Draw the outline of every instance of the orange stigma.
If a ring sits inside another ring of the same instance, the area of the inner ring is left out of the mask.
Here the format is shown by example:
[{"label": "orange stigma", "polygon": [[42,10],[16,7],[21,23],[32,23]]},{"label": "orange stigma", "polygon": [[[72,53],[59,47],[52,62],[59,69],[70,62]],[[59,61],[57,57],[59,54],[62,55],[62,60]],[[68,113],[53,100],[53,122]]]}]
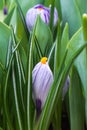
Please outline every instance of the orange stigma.
[{"label": "orange stigma", "polygon": [[42,65],[43,64],[46,64],[47,60],[47,57],[43,57],[41,60]]},{"label": "orange stigma", "polygon": [[43,10],[43,8],[39,8],[41,7],[37,8],[39,11]]}]

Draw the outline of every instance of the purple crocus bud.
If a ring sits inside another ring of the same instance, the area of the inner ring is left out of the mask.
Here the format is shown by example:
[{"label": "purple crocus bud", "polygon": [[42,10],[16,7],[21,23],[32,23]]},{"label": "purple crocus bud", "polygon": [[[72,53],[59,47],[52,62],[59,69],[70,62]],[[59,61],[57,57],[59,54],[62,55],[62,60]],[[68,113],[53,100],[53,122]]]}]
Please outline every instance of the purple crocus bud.
[{"label": "purple crocus bud", "polygon": [[41,111],[44,105],[49,91],[51,86],[52,86],[53,80],[53,75],[51,70],[48,64],[46,56],[45,58],[44,56],[38,64],[37,63],[33,70],[32,75],[32,80],[33,90],[32,88],[33,94],[33,99],[36,107],[36,111],[38,112],[42,112]]},{"label": "purple crocus bud", "polygon": [[[26,24],[29,31],[32,31],[33,27],[34,26],[38,15],[40,15],[41,19],[47,24],[49,24],[50,16],[50,7],[48,8],[40,4],[37,5],[28,10],[26,14]],[[54,27],[57,23],[58,19],[58,14],[56,8],[54,10]]]},{"label": "purple crocus bud", "polygon": [[70,83],[70,77],[68,76],[64,85],[63,90],[62,96],[62,100],[64,100],[64,98],[68,90]]},{"label": "purple crocus bud", "polygon": [[3,9],[3,14],[6,15],[7,15],[8,11],[7,7],[5,6]]}]

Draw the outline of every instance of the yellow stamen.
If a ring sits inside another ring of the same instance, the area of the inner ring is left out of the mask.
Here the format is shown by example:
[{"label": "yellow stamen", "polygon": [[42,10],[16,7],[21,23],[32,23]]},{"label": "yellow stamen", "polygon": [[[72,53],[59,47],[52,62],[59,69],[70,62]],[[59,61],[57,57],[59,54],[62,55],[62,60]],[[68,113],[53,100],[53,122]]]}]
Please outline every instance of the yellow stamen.
[{"label": "yellow stamen", "polygon": [[41,60],[42,65],[43,64],[46,64],[47,60],[47,57],[43,57]]},{"label": "yellow stamen", "polygon": [[43,10],[43,8],[38,8],[39,11]]}]

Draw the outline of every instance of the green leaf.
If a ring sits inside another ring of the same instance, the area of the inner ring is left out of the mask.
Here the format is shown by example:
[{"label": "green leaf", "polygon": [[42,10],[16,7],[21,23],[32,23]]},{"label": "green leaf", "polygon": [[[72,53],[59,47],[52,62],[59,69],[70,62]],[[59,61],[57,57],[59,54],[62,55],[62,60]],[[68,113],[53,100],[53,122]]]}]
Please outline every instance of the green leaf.
[{"label": "green leaf", "polygon": [[0,126],[0,130],[4,130],[1,128]]},{"label": "green leaf", "polygon": [[[12,123],[10,118],[10,114],[8,110],[7,99],[7,94],[8,86],[9,76],[11,68],[12,61],[13,59],[13,54],[11,58],[12,59],[10,59],[8,68],[5,79],[4,90],[4,97],[3,95],[4,100],[3,98],[4,104],[4,110],[6,118],[9,128],[13,130]],[[5,76],[5,75],[4,74],[4,76]],[[4,122],[5,122],[5,121],[4,120]]]},{"label": "green leaf", "polygon": [[[72,56],[73,58],[73,53],[77,51],[81,46],[85,44],[85,42],[83,36],[83,30],[81,27],[73,36],[70,40],[68,44],[67,45],[68,52],[67,55],[68,58],[66,60],[66,64],[68,63],[68,59],[69,61]],[[72,45],[72,43],[73,43],[73,44]]]},{"label": "green leaf", "polygon": [[84,39],[87,40],[87,14],[83,14],[82,18],[83,22],[83,29]]},{"label": "green leaf", "polygon": [[[47,25],[42,21],[40,17],[38,17],[37,20],[37,24],[36,28],[35,35],[38,41],[38,43],[40,47],[43,54],[43,56],[49,55],[48,54],[50,50],[51,44],[52,46],[53,39],[52,34],[49,27],[47,26],[49,25]],[[45,32],[45,36],[44,34]]]},{"label": "green leaf", "polygon": [[80,14],[82,15],[83,13],[87,13],[87,1],[85,0],[81,1],[83,0],[75,0],[76,3],[79,9]]},{"label": "green leaf", "polygon": [[82,39],[80,43],[79,38],[82,34],[83,37],[82,33],[82,29],[80,29],[72,38],[68,44],[68,45],[65,56],[61,65],[55,79],[54,78],[54,82],[48,95],[48,97],[46,103],[42,112],[41,116],[40,120],[41,119],[38,126],[38,130],[45,130],[43,129],[47,130],[51,120],[52,115],[54,111],[59,100],[62,93],[62,88],[64,84],[68,73],[72,64],[76,58],[87,45],[87,43],[83,42],[85,41],[83,40]]},{"label": "green leaf", "polygon": [[18,125],[19,129],[23,130],[22,123],[21,119],[19,106],[17,92],[17,85],[15,72],[14,60],[12,63],[12,80],[13,84],[12,87],[13,85],[14,95],[15,102],[16,110],[17,117]]},{"label": "green leaf", "polygon": [[69,97],[70,111],[70,124],[71,130],[84,130],[85,113],[84,109],[85,111],[85,104],[83,95],[82,90],[81,81],[77,72],[75,68],[76,67],[73,67],[71,77],[71,81],[70,85],[71,84],[69,93]]},{"label": "green leaf", "polygon": [[[17,69],[17,74],[18,74],[18,77],[17,78],[18,87],[17,88],[19,88],[19,94],[18,94],[18,97],[19,97],[21,104],[21,109],[22,109],[22,112],[25,112],[24,97],[23,97],[23,90],[22,89],[23,89],[23,85],[22,84],[24,83],[22,81],[24,81],[25,84],[25,80],[23,80],[25,76],[24,76],[24,72],[22,70],[24,69],[22,68],[22,62],[21,62],[21,59],[23,58],[21,54],[21,58],[20,58],[20,49],[19,50],[18,49],[14,49],[13,53],[14,52],[15,55],[15,61],[16,61],[16,64],[15,65],[17,66],[15,70]],[[16,46],[16,44],[19,45],[20,44],[20,40],[19,43],[16,43],[16,38],[15,38],[15,35],[12,33],[12,38],[13,38],[13,45]],[[24,56],[25,59],[26,60],[26,57]],[[18,46],[17,46],[18,47]],[[22,49],[22,48],[21,49]],[[23,50],[22,50],[23,51]],[[23,53],[24,54],[24,53]],[[27,63],[27,62],[26,63]],[[23,73],[22,72],[23,72]],[[23,76],[23,77],[22,76]]]},{"label": "green leaf", "polygon": [[10,25],[11,20],[14,13],[15,7],[15,5],[11,10],[7,16],[4,20],[4,22],[8,25]]},{"label": "green leaf", "polygon": [[25,18],[22,10],[18,1],[19,0],[16,0],[17,5],[18,9],[19,16],[17,17],[21,17],[20,18],[24,27],[24,29],[27,35],[27,38],[29,38],[29,34],[26,24]]},{"label": "green leaf", "polygon": [[61,51],[61,62],[63,58],[65,53],[67,44],[69,40],[69,30],[68,23],[66,23],[62,34],[61,43],[61,49],[60,47]]},{"label": "green leaf", "polygon": [[[74,65],[75,65],[81,79],[82,84],[83,88],[83,92],[85,97],[85,107],[86,121],[86,125],[87,123],[87,102],[86,104],[87,100],[87,70],[86,72],[87,68],[87,54],[86,49],[84,50],[83,51],[77,58],[74,63]],[[80,35],[78,35],[77,39],[78,37],[78,43],[77,44],[80,43],[78,46],[80,47],[83,43],[84,40],[83,35],[83,29],[82,32]],[[73,40],[73,46],[71,47],[72,49],[72,55],[74,50],[75,51],[77,49],[76,43],[75,45],[76,41],[76,40],[72,39],[71,42]],[[69,53],[70,57],[71,57],[71,56]]]},{"label": "green leaf", "polygon": [[43,3],[43,0],[28,0],[24,1],[22,0],[18,0],[19,3],[22,10],[24,14],[25,17],[27,10],[37,4]]},{"label": "green leaf", "polygon": [[17,38],[21,40],[21,44],[24,49],[26,53],[27,56],[27,51],[29,36],[29,34],[26,28],[26,26],[24,22],[24,17],[22,16],[22,12],[20,11],[19,6],[15,5],[12,9],[11,11],[4,21],[5,21],[6,24],[11,25],[14,27],[15,33],[17,37]]},{"label": "green leaf", "polygon": [[61,21],[62,19],[62,18],[61,5],[60,0],[54,0],[56,1],[52,0],[45,0],[44,5],[48,7],[51,5],[55,5],[53,6],[56,7],[58,12],[58,16]]},{"label": "green leaf", "polygon": [[33,42],[35,41],[31,41],[31,44],[30,49],[31,47],[29,55],[28,68],[28,79],[27,92],[27,129],[28,129],[32,130],[33,129],[33,125],[31,124],[33,124],[32,120],[33,122],[32,111],[32,56],[33,46]]},{"label": "green leaf", "polygon": [[9,27],[5,24],[1,22],[0,23],[0,63],[3,67],[4,68],[5,68],[6,62],[7,49],[8,49],[9,40],[11,33],[11,31]]},{"label": "green leaf", "polygon": [[3,2],[4,4],[3,0],[0,0],[0,9],[4,8],[3,7]]},{"label": "green leaf", "polygon": [[86,48],[78,57],[75,61],[74,65],[75,65],[78,72],[79,73],[79,77],[80,77],[83,89],[83,93],[85,98],[85,113],[86,117],[85,115],[86,121],[86,125],[87,123],[87,102],[86,104],[87,100],[87,53]]},{"label": "green leaf", "polygon": [[82,21],[80,11],[77,4],[75,0],[67,0],[67,3],[65,0],[61,0],[61,4],[62,16],[63,24],[64,26],[67,21],[69,25],[69,29],[70,31],[69,34],[70,32],[70,37],[81,27],[82,23]]},{"label": "green leaf", "polygon": [[58,12],[58,16],[61,22],[62,19],[62,15],[61,6],[61,0],[55,0],[55,7],[56,7]]},{"label": "green leaf", "polygon": [[28,70],[27,85],[27,129],[29,130],[33,130],[33,123],[34,111],[33,107],[32,94],[32,72],[33,64],[33,60],[32,56],[33,58],[34,45],[35,33],[37,24],[37,20],[36,23],[34,27],[31,39],[31,41],[29,53],[28,60]]},{"label": "green leaf", "polygon": [[55,50],[54,63],[54,78],[56,75],[57,70],[58,71],[60,65],[61,57],[61,32],[60,21],[58,21],[58,28],[56,41]]}]

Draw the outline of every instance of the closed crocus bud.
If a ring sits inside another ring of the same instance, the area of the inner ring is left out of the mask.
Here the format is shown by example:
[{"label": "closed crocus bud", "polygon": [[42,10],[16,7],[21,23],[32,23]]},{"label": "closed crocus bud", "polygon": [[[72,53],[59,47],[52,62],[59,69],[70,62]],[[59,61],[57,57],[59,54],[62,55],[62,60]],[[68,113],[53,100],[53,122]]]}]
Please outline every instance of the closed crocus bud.
[{"label": "closed crocus bud", "polygon": [[62,99],[63,101],[64,99],[64,98],[68,90],[70,83],[70,77],[68,76],[66,80],[63,88]]},{"label": "closed crocus bud", "polygon": [[44,56],[38,64],[37,63],[33,70],[32,75],[32,80],[33,90],[32,88],[33,94],[33,98],[36,108],[36,109],[38,113],[41,112],[42,109],[44,105],[49,91],[51,86],[52,86],[53,80],[53,75],[51,70],[48,64],[46,56],[45,58]]},{"label": "closed crocus bud", "polygon": [[[40,15],[41,19],[47,24],[49,24],[50,16],[50,9],[51,11],[50,7],[48,8],[40,4],[37,5],[28,10],[26,14],[26,24],[29,31],[32,31],[33,27],[34,26],[38,15]],[[58,14],[56,8],[54,8],[54,27],[57,23],[58,19]]]}]

